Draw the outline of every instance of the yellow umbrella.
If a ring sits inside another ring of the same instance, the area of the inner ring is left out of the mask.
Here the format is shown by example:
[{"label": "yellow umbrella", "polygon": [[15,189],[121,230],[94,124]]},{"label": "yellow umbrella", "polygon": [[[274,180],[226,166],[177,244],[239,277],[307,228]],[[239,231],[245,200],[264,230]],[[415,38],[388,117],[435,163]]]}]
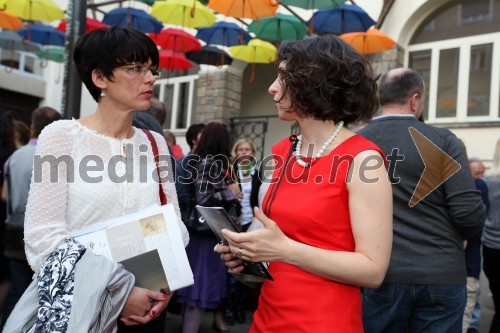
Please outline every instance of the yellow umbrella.
[{"label": "yellow umbrella", "polygon": [[44,21],[48,22],[56,20],[60,20],[64,19],[64,11],[52,0],[0,0],[0,10],[4,11],[25,20],[36,21]]},{"label": "yellow umbrella", "polygon": [[18,18],[11,14],[1,11],[0,12],[0,28],[10,30],[16,30],[24,27],[24,25],[22,21]]},{"label": "yellow umbrella", "polygon": [[254,76],[255,63],[272,63],[275,61],[277,53],[277,48],[272,44],[268,42],[263,41],[259,39],[251,39],[247,45],[243,45],[233,46],[228,49],[234,59],[238,59],[252,64],[252,71],[251,75],[250,82],[253,82]]},{"label": "yellow umbrella", "polygon": [[164,23],[194,28],[210,26],[215,22],[216,18],[215,14],[209,9],[198,1],[196,0],[170,0],[164,1],[155,2],[150,13],[151,15]]}]

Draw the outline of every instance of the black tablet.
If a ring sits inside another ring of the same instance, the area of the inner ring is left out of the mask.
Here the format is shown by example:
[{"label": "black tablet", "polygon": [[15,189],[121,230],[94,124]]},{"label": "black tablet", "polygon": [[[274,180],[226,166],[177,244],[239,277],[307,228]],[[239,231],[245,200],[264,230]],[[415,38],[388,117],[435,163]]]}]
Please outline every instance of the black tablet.
[{"label": "black tablet", "polygon": [[[232,219],[223,207],[206,207],[198,205],[195,207],[199,213],[219,240],[225,244],[228,244],[221,231],[223,229],[227,229],[235,232],[239,232],[239,229],[237,225]],[[267,264],[260,262],[254,262],[244,261],[245,269],[240,273],[243,274],[257,276],[272,280],[274,280],[267,268]]]}]

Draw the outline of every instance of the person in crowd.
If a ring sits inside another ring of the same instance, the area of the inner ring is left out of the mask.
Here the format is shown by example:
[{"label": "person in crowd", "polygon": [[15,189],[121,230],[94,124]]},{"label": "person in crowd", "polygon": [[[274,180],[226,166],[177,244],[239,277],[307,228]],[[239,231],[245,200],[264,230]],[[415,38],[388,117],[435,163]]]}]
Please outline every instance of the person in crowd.
[{"label": "person in crowd", "polygon": [[[3,313],[10,282],[10,272],[8,260],[4,254],[4,244],[5,236],[4,232],[5,228],[5,222],[7,209],[5,201],[0,200],[0,313]],[[0,121],[0,171],[1,175],[0,179],[4,185],[5,180],[5,171],[4,167],[5,163],[11,155],[16,149],[16,144],[15,144],[12,119],[11,115],[7,113],[0,113],[1,118]]]},{"label": "person in crowd", "polygon": [[163,120],[165,119],[167,111],[164,104],[161,101],[154,97],[152,97],[150,101],[151,102],[151,106],[149,110],[143,110],[137,111],[133,113],[133,120],[132,125],[137,128],[142,129],[147,129],[153,131],[162,135],[164,135],[162,126],[155,114],[160,116],[164,114]]},{"label": "person in crowd", "polygon": [[[467,240],[466,244],[465,253],[467,276],[467,302],[465,308],[463,319],[462,330],[463,333],[479,333],[477,325],[473,325],[473,312],[475,309],[477,303],[479,303],[479,291],[480,287],[479,280],[482,266],[481,249],[481,241],[482,233],[480,233]],[[484,204],[488,212],[490,205],[488,194],[488,188],[484,180],[485,167],[482,161],[477,158],[469,158],[469,166],[477,189],[480,193]]]},{"label": "person in crowd", "polygon": [[[184,244],[188,244],[189,236],[181,219],[169,160],[166,142],[161,135],[151,132],[152,139],[143,131],[132,126],[133,111],[149,109],[154,84],[159,75],[158,70],[159,56],[157,47],[148,36],[137,30],[114,26],[107,29],[98,29],[81,36],[75,44],[73,58],[81,79],[98,105],[94,114],[78,120],[60,120],[46,127],[39,137],[36,149],[34,171],[25,216],[26,255],[31,268],[38,273],[38,288],[44,290],[48,287],[46,281],[50,281],[59,288],[65,288],[62,297],[61,308],[46,308],[38,313],[35,330],[66,320],[67,331],[88,331],[97,324],[108,332],[114,329],[118,323],[118,332],[162,332],[165,323],[157,319],[166,307],[170,298],[167,294],[134,286],[134,277],[120,265],[102,256],[94,256],[70,239],[70,233],[93,224],[136,212],[161,202],[160,196],[165,196],[168,203],[173,203]],[[75,288],[71,288],[71,276],[65,281],[58,280],[60,272],[50,258],[61,253],[68,253],[77,258],[74,274]],[[125,164],[147,169],[147,173],[125,167],[126,180],[112,179],[111,175],[120,172],[110,162],[118,157],[133,161]],[[7,322],[8,332],[19,332],[26,309],[19,309],[23,296]],[[163,172],[159,182],[154,176],[156,167],[152,144],[157,144],[161,167],[168,175]],[[103,168],[92,168],[92,182],[82,168],[90,157],[92,161],[86,165],[93,167],[102,163]],[[83,264],[92,271],[86,272],[84,281],[77,279],[78,267]],[[87,290],[79,296],[95,295],[85,302],[71,297],[79,290]],[[37,162],[60,158],[58,164]]]},{"label": "person in crowd", "polygon": [[191,197],[189,186],[191,183],[189,175],[189,161],[194,156],[192,153],[196,148],[206,125],[202,123],[197,123],[189,126],[186,132],[186,141],[190,148],[190,152],[185,156],[175,161],[175,173],[176,177],[175,184],[178,197],[181,214],[183,221],[186,221],[188,217],[186,216],[189,212],[189,208]]},{"label": "person in crowd", "polygon": [[[226,284],[226,270],[225,266],[217,254],[212,251],[214,244],[218,239],[212,233],[198,234],[190,230],[190,242],[186,249],[194,277],[194,285],[186,288],[180,289],[177,293],[177,301],[184,305],[182,333],[197,333],[206,309],[215,310],[213,328],[218,332],[228,332],[220,306],[226,296],[227,291]],[[222,207],[229,211],[240,206],[237,195],[240,191],[238,185],[228,178],[230,146],[230,135],[224,124],[212,122],[205,127],[196,147],[193,152],[194,158],[189,161],[193,175],[191,182],[193,187],[195,204],[211,207],[215,206]],[[197,218],[197,213],[193,210],[194,205],[190,205],[191,209],[187,218]]]},{"label": "person in crowd", "polygon": [[[242,138],[235,142],[231,151],[232,162],[231,167],[231,177],[240,187],[239,197],[242,208],[239,220],[240,232],[246,232],[253,221],[253,207],[259,206],[257,202],[251,202],[252,187],[254,180],[258,175],[255,169],[255,161],[256,149],[254,143],[249,139]],[[228,276],[228,295],[225,307],[225,319],[228,324],[233,325],[236,321],[241,324],[246,321],[245,310],[245,306],[247,295],[247,287],[232,276]]]},{"label": "person in crowd", "polygon": [[13,120],[14,132],[14,138],[16,146],[16,148],[19,148],[29,143],[30,137],[30,129],[28,125],[26,125],[23,121],[17,120]]},{"label": "person in crowd", "polygon": [[273,179],[262,202],[262,210],[254,209],[255,216],[263,224],[263,228],[245,233],[222,231],[230,246],[217,245],[214,249],[234,272],[239,273],[244,269],[243,260],[270,262],[269,269],[274,281],[266,280],[263,284],[250,332],[363,332],[360,287],[376,287],[382,282],[389,262],[392,240],[392,206],[391,189],[381,150],[373,143],[347,129],[344,125],[372,118],[378,106],[376,82],[369,61],[336,36],[329,35],[309,39],[283,42],[279,48],[276,62],[278,77],[269,87],[279,118],[284,121],[298,122],[301,134],[295,139],[286,138],[272,148],[275,161]]},{"label": "person in crowd", "polygon": [[167,115],[167,109],[163,101],[161,101],[157,98],[152,98],[151,101],[150,112],[156,119],[162,127],[165,123]]},{"label": "person in crowd", "polygon": [[[363,319],[365,331],[372,333],[402,332],[406,329],[410,332],[460,332],[467,297],[464,241],[480,233],[487,213],[479,193],[475,187],[464,148],[458,138],[447,129],[434,127],[418,120],[424,109],[425,91],[423,79],[416,71],[406,68],[395,68],[382,76],[379,83],[379,96],[382,113],[357,133],[376,143],[387,156],[394,200],[393,222],[394,226],[394,238],[391,259],[383,284],[377,288],[366,288],[363,292]],[[454,160],[445,165],[442,151]],[[433,154],[421,155],[419,150],[428,152],[434,148]],[[428,166],[432,166],[432,172],[423,174]],[[424,161],[421,156],[436,160]],[[426,186],[426,192],[422,190],[421,184]],[[453,167],[455,173],[448,174]],[[426,145],[419,149],[417,144]]]},{"label": "person in crowd", "polygon": [[184,155],[182,151],[182,148],[176,143],[176,139],[174,134],[169,131],[165,131],[164,135],[168,145],[171,151],[173,156],[176,160],[181,158],[185,156]]},{"label": "person in crowd", "polygon": [[483,269],[489,283],[489,287],[493,297],[494,309],[495,313],[489,331],[491,333],[500,332],[500,138],[496,143],[491,167],[484,180],[488,187],[490,207],[484,228],[482,241]]},{"label": "person in crowd", "polygon": [[[28,197],[33,169],[33,161],[37,139],[44,127],[61,118],[60,114],[55,109],[48,107],[42,107],[34,110],[32,114],[31,134],[31,138],[28,143],[14,152],[6,163],[5,167],[7,180],[5,185],[6,201],[9,207],[8,214],[24,214]],[[31,282],[34,274],[26,259],[24,240],[24,230],[22,226],[18,228],[10,227],[6,227],[5,248],[5,255],[8,259],[12,280],[10,286],[5,309],[2,318],[2,326],[6,321],[15,305]]]}]

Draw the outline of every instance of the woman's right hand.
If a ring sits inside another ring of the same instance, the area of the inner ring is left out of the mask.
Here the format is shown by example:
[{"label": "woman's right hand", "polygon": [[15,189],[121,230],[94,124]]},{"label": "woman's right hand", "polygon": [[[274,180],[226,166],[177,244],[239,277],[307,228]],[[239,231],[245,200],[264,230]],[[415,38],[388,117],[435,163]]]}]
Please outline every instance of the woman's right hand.
[{"label": "woman's right hand", "polygon": [[231,252],[229,245],[224,245],[219,243],[215,246],[214,250],[215,252],[220,254],[221,255],[221,259],[224,261],[226,266],[231,269],[232,272],[236,273],[240,273],[244,269],[243,260],[239,259],[236,254],[232,253]]},{"label": "woman's right hand", "polygon": [[124,307],[120,315],[120,319],[126,326],[145,324],[154,318],[150,312],[155,303],[150,300],[159,301],[164,301],[169,297],[166,295],[161,293],[138,287],[134,287],[128,297]]},{"label": "woman's right hand", "polygon": [[227,188],[232,191],[235,197],[240,200],[243,198],[243,194],[239,187],[239,185],[235,183],[233,183],[228,185],[227,184]]}]

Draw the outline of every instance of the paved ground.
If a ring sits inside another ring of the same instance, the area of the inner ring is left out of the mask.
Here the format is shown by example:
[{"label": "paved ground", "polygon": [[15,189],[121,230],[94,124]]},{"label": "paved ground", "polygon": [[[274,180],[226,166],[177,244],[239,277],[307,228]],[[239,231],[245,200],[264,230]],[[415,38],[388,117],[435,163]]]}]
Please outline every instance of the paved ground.
[{"label": "paved ground", "polygon": [[[479,323],[479,329],[480,333],[488,333],[490,324],[494,314],[493,305],[491,294],[486,277],[482,274],[481,279],[481,297],[482,311]],[[175,315],[168,313],[167,322],[165,333],[181,333],[181,319],[180,315]],[[228,326],[230,329],[230,333],[247,333],[251,323],[252,312],[247,312],[247,319],[245,324],[237,324],[233,326]],[[212,313],[207,313],[200,329],[198,333],[208,333],[217,332],[212,328],[213,318]]]}]

